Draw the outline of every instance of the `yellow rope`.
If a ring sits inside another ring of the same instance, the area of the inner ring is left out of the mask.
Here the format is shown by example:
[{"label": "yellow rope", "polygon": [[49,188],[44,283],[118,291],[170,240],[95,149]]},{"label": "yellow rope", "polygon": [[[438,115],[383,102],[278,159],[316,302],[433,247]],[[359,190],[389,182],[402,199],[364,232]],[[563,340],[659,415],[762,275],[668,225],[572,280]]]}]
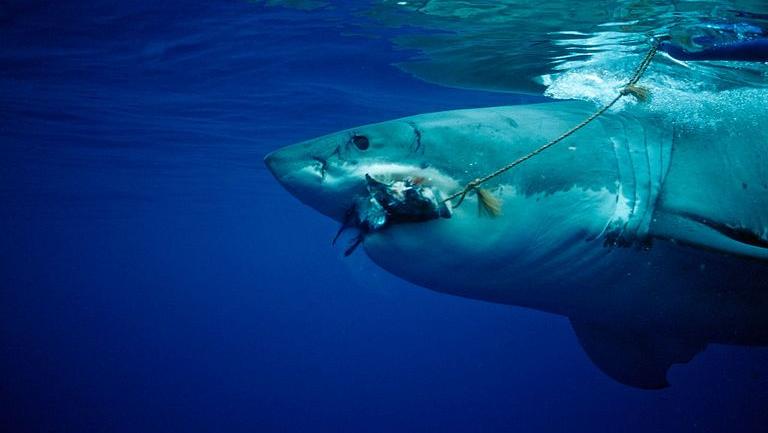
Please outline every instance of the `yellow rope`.
[{"label": "yellow rope", "polygon": [[573,134],[590,123],[609,109],[624,96],[632,94],[641,99],[641,94],[638,88],[635,86],[647,69],[656,53],[663,38],[655,38],[649,51],[638,66],[632,77],[617,95],[610,102],[599,109],[582,122],[551,141],[489,174],[483,177],[472,180],[461,190],[447,197],[444,202],[450,201],[458,197],[459,201],[453,207],[457,207],[463,202],[467,194],[489,180],[500,175],[514,167],[524,162],[556,144]]}]

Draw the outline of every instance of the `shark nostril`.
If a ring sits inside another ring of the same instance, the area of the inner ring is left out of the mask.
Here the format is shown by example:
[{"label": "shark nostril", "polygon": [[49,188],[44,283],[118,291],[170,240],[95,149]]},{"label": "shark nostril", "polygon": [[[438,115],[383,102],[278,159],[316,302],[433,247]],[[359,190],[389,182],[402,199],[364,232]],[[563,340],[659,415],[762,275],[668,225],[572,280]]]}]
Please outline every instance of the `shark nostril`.
[{"label": "shark nostril", "polygon": [[325,178],[326,171],[327,167],[327,160],[323,158],[315,156],[312,159],[319,163],[319,169],[321,177],[321,178]]}]

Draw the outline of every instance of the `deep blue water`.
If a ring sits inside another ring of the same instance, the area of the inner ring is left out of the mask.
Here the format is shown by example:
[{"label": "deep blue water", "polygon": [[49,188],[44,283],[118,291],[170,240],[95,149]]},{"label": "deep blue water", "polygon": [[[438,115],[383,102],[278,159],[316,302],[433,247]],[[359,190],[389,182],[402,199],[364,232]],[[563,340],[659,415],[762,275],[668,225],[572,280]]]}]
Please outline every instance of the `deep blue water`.
[{"label": "deep blue water", "polygon": [[304,12],[237,1],[190,3],[157,0],[152,2],[20,1],[0,4],[0,293],[0,432],[505,432],[509,431],[630,432],[755,432],[768,430],[768,351],[713,345],[687,365],[672,367],[668,390],[648,392],[622,386],[596,370],[582,351],[566,319],[544,313],[450,297],[419,288],[376,269],[359,253],[348,259],[329,243],[337,227],[284,192],[264,168],[262,156],[280,146],[343,128],[427,111],[520,103],[537,98],[454,89],[421,82],[391,65],[418,54],[392,48],[392,33],[343,8]]}]

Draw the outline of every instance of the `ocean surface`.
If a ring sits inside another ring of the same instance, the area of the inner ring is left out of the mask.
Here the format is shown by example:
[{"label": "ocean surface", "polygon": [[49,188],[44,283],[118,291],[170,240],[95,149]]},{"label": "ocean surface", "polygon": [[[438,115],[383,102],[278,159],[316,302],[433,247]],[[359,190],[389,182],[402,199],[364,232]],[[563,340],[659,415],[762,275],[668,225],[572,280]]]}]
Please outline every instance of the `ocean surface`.
[{"label": "ocean surface", "polygon": [[[591,364],[564,317],[442,295],[397,279],[369,263],[361,252],[344,259],[343,248],[330,246],[338,225],[299,203],[279,186],[262,163],[264,155],[284,145],[354,126],[423,112],[543,101],[544,96],[601,100],[600,93],[579,92],[583,67],[604,70],[616,60],[616,45],[627,46],[630,66],[646,49],[641,39],[655,23],[616,21],[616,26],[641,26],[625,45],[613,32],[561,37],[545,32],[525,47],[516,39],[537,30],[511,28],[500,8],[473,14],[470,7],[448,9],[433,1],[395,11],[396,2],[292,2],[68,1],[3,1],[0,8],[0,427],[5,432],[768,432],[768,349],[712,345],[686,365],[671,368],[669,389],[647,392],[616,383]],[[685,86],[684,76],[664,82],[701,106],[700,95],[741,95],[730,107],[744,114],[765,99],[765,65],[690,66],[700,87]],[[704,9],[705,2],[680,2],[682,12],[666,11],[673,19],[690,10],[761,21],[742,12],[762,2]],[[530,51],[582,64],[536,62]],[[525,51],[524,62],[509,62],[516,49]],[[666,59],[650,74],[661,74],[673,63]],[[678,92],[661,111],[685,96]],[[569,57],[569,42],[582,51]]]}]

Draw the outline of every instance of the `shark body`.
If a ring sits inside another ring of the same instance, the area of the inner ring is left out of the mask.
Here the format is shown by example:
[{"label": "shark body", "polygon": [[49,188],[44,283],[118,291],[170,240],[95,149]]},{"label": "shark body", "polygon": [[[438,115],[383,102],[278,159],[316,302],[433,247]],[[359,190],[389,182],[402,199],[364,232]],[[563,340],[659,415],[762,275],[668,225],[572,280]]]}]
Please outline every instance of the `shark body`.
[{"label": "shark body", "polygon": [[[395,225],[367,234],[361,244],[374,262],[396,275],[427,288],[457,296],[536,309],[569,317],[585,352],[600,369],[623,384],[650,389],[667,387],[666,373],[671,364],[687,362],[710,343],[768,346],[768,135],[758,125],[722,131],[698,130],[679,131],[646,114],[627,112],[606,114],[562,143],[484,185],[503,203],[503,215],[492,219],[477,212],[477,197],[472,195],[447,218]],[[365,190],[366,175],[383,182],[414,178],[446,195],[538,147],[586,118],[595,108],[585,102],[560,102],[431,113],[350,129],[283,148],[267,156],[266,163],[285,188],[304,203],[341,222],[351,205]]]}]

